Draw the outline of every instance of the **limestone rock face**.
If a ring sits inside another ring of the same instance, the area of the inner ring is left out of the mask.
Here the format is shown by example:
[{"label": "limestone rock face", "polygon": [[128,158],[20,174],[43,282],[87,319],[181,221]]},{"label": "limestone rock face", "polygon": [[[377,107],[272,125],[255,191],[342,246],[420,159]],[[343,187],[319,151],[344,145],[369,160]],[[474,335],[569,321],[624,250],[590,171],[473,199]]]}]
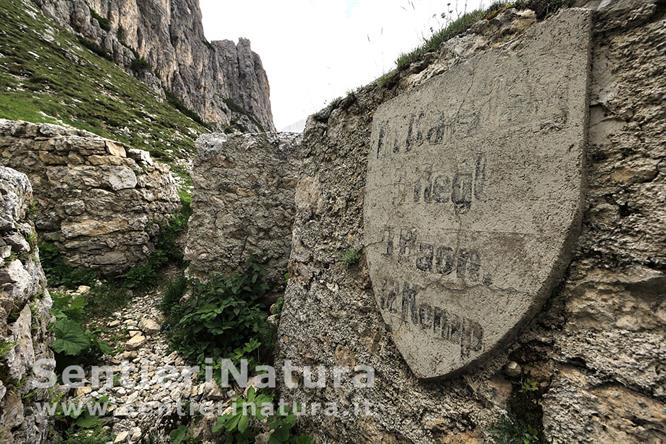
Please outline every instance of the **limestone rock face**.
[{"label": "limestone rock face", "polygon": [[53,368],[55,363],[51,349],[52,336],[48,329],[51,318],[50,311],[52,303],[46,287],[46,280],[40,264],[38,251],[35,242],[36,236],[34,228],[27,216],[32,197],[32,189],[27,176],[9,168],[0,167],[0,255],[2,262],[0,266],[0,343],[2,352],[0,359],[0,435],[6,443],[44,442],[47,432],[48,418],[32,407],[34,403],[48,401],[48,392],[35,386],[36,376],[33,372],[33,365],[40,360],[44,360],[42,367]]},{"label": "limestone rock face", "polygon": [[126,148],[120,144],[83,131],[52,125],[0,120],[0,163],[14,168],[28,175],[34,187],[37,229],[45,240],[54,242],[70,264],[99,270],[104,273],[114,274],[144,260],[153,249],[153,241],[159,230],[159,224],[166,222],[179,207],[176,185],[168,167],[152,160],[147,152]]},{"label": "limestone rock face", "polygon": [[[136,75],[157,89],[163,88],[173,94],[206,121],[222,126],[229,125],[248,131],[274,131],[268,79],[258,55],[251,50],[249,39],[241,39],[238,44],[230,41],[210,42],[205,39],[198,0],[33,0],[49,15],[102,48],[121,66],[131,68],[134,61],[143,58],[150,64],[150,70],[140,70]],[[102,25],[96,17],[102,17]]]},{"label": "limestone rock face", "polygon": [[294,201],[297,179],[302,167],[299,138],[292,134],[249,134],[228,137],[220,134],[203,135],[198,141],[199,152],[193,167],[193,214],[190,220],[185,255],[190,262],[190,273],[201,278],[213,272],[229,274],[240,270],[251,257],[266,267],[268,281],[278,287],[283,286],[291,244],[291,229],[295,212]]},{"label": "limestone rock face", "polygon": [[[357,388],[350,384],[332,390],[282,386],[283,397],[303,403],[337,403],[347,415],[302,417],[300,424],[322,442],[385,442],[389,443],[484,442],[505,412],[517,414],[514,401],[521,398],[523,381],[533,381],[540,402],[529,407],[542,423],[542,437],[548,442],[660,442],[664,440],[664,360],[666,268],[666,216],[664,208],[665,112],[662,105],[666,87],[661,72],[666,69],[665,42],[666,21],[653,1],[600,2],[603,9],[594,13],[589,134],[586,165],[587,185],[582,232],[572,252],[574,256],[565,277],[539,314],[511,343],[470,370],[436,382],[419,381],[398,352],[375,301],[365,259],[352,268],[340,259],[345,250],[366,246],[362,217],[373,114],[383,103],[491,47],[503,45],[521,48],[524,28],[530,29],[531,15],[508,11],[516,19],[507,21],[503,16],[475,27],[475,31],[446,42],[442,48],[378,84],[368,86],[309,118],[302,147],[313,157],[305,166],[296,193],[296,213],[284,309],[280,320],[278,368],[288,359],[294,367],[367,365],[376,368],[373,388]],[[360,405],[368,401],[371,415],[355,413],[353,404]]]}]

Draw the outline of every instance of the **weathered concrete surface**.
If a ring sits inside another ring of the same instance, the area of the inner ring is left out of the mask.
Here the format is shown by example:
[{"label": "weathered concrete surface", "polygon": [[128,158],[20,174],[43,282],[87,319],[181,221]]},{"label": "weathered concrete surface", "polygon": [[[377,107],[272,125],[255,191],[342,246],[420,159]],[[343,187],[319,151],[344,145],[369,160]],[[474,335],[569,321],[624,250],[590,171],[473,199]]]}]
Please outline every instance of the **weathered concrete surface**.
[{"label": "weathered concrete surface", "polygon": [[46,287],[46,280],[40,263],[38,250],[35,243],[36,235],[28,214],[32,198],[32,189],[27,177],[23,174],[9,168],[0,167],[0,344],[2,351],[0,358],[0,441],[4,443],[38,443],[45,442],[50,419],[46,414],[35,408],[34,404],[49,401],[49,391],[35,387],[35,383],[40,380],[33,372],[33,366],[39,359],[55,368],[55,363],[50,346],[53,339],[48,327],[51,320],[50,310],[52,302]]},{"label": "weathered concrete surface", "polygon": [[416,376],[423,378],[439,377],[459,369],[489,353],[538,310],[567,266],[581,214],[584,148],[587,141],[587,95],[592,12],[574,8],[527,32],[519,46],[489,50],[465,61],[413,91],[383,104],[374,115],[364,212],[364,238],[368,267],[378,305],[399,350]]},{"label": "weathered concrete surface", "polygon": [[11,167],[28,175],[34,188],[36,212],[35,224],[43,240],[54,242],[70,265],[96,269],[104,273],[115,274],[145,260],[154,248],[154,240],[159,231],[159,224],[166,223],[180,206],[175,182],[167,166],[153,161],[147,152],[128,148],[116,142],[102,138],[87,132],[54,125],[12,121],[0,119],[0,164]]},{"label": "weathered concrete surface", "polygon": [[300,138],[293,134],[268,134],[229,136],[218,134],[204,135],[197,141],[199,152],[193,166],[193,214],[189,222],[188,237],[185,255],[190,262],[189,272],[193,275],[201,278],[214,273],[230,274],[238,271],[252,258],[266,268],[266,280],[275,288],[283,288],[291,246],[291,233],[295,211],[294,196],[298,176],[302,168],[302,155],[300,151]]},{"label": "weathered concrete surface", "polygon": [[[371,365],[377,370],[374,388],[282,389],[285,399],[303,402],[336,402],[342,409],[357,401],[371,402],[371,416],[346,412],[336,417],[320,415],[302,417],[299,424],[323,443],[343,442],[428,443],[489,442],[491,430],[505,413],[524,420],[529,413],[541,437],[553,442],[659,442],[665,439],[663,418],[666,321],[664,306],[666,258],[666,207],[664,203],[666,146],[663,142],[666,122],[664,71],[666,67],[666,20],[653,1],[621,1],[631,9],[595,15],[590,136],[586,168],[587,186],[583,227],[572,262],[564,278],[536,318],[511,342],[477,367],[434,383],[416,379],[397,349],[377,307],[365,259],[350,268],[339,259],[346,250],[363,245],[363,209],[373,113],[383,103],[493,46],[522,44],[519,33],[532,14],[508,11],[478,24],[473,32],[452,40],[394,76],[360,90],[311,117],[304,135],[304,147],[314,160],[303,169],[306,176],[299,182],[289,280],[280,325],[278,366],[288,359],[295,366]],[[534,401],[521,409],[515,401],[526,395],[524,382],[535,382]]]}]

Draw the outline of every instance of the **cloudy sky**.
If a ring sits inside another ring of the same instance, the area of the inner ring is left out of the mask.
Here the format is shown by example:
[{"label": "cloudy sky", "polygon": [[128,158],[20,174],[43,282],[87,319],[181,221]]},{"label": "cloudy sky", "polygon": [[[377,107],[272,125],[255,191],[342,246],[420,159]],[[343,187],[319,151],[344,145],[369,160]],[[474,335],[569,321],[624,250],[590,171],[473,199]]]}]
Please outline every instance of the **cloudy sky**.
[{"label": "cloudy sky", "polygon": [[[400,54],[416,47],[427,37],[446,23],[441,14],[451,10],[454,17],[465,10],[465,0],[455,0],[244,0],[240,1],[200,0],[206,36],[210,40],[249,38],[255,51],[259,52],[269,77],[275,126],[280,129],[299,121],[326,105],[329,101],[373,80],[394,67],[394,61]],[[468,0],[466,10],[473,10],[483,3],[489,4],[491,0]]]}]

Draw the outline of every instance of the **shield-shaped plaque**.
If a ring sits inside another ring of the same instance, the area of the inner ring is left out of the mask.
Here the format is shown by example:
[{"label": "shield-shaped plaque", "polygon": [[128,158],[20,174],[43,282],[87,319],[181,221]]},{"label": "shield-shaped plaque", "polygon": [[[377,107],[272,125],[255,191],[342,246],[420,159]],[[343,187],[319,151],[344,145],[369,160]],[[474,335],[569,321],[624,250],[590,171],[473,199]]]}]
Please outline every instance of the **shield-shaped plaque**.
[{"label": "shield-shaped plaque", "polygon": [[366,250],[370,274],[378,306],[400,352],[419,378],[439,378],[479,360],[507,341],[516,330],[538,311],[565,269],[580,219],[587,125],[590,30],[589,11],[572,8],[528,30],[518,43],[482,52],[414,90],[381,105],[374,117],[364,212]]}]

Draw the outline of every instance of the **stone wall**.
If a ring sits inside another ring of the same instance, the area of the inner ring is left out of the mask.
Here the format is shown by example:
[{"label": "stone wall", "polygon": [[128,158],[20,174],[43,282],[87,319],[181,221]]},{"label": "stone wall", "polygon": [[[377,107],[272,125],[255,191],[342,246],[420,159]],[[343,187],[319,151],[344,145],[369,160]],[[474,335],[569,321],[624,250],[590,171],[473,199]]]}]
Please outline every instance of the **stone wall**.
[{"label": "stone wall", "polygon": [[523,407],[522,414],[535,416],[543,425],[542,437],[553,442],[660,442],[666,439],[664,394],[666,258],[664,198],[666,180],[663,169],[666,85],[661,74],[666,67],[664,10],[656,1],[606,1],[594,15],[593,58],[586,196],[583,229],[565,278],[536,317],[513,342],[475,368],[436,382],[422,382],[413,375],[395,346],[378,309],[364,258],[354,267],[340,259],[346,250],[364,248],[363,206],[373,114],[382,103],[417,86],[491,46],[521,47],[522,32],[536,23],[534,13],[509,11],[475,25],[470,33],[446,42],[439,52],[426,54],[421,60],[338,101],[309,119],[302,145],[312,156],[296,189],[297,208],[284,309],[280,320],[278,365],[289,359],[294,366],[342,366],[369,365],[376,369],[375,385],[370,389],[356,389],[348,383],[337,389],[282,388],[285,398],[302,402],[335,402],[343,408],[367,400],[371,406],[371,416],[356,415],[303,417],[300,424],[322,442],[425,443],[479,442],[489,438],[489,431],[507,411],[520,414],[515,405],[527,390],[534,390],[540,402]]},{"label": "stone wall", "polygon": [[302,167],[299,136],[291,134],[250,134],[228,137],[220,134],[202,135],[198,141],[198,155],[194,161],[193,174],[193,214],[190,220],[185,255],[190,262],[190,274],[201,277],[213,272],[228,274],[239,270],[252,258],[266,267],[266,279],[275,287],[283,287],[291,245],[291,231],[294,215],[294,194],[298,176]]},{"label": "stone wall", "polygon": [[0,166],[0,255],[2,262],[0,268],[0,441],[7,443],[39,443],[45,440],[49,419],[33,408],[34,403],[50,400],[48,391],[36,388],[33,367],[36,361],[43,359],[53,368],[55,364],[50,346],[53,337],[49,331],[51,299],[46,288],[46,280],[40,264],[34,228],[28,217],[32,194],[31,184],[25,174]]},{"label": "stone wall", "polygon": [[166,166],[153,161],[147,152],[127,148],[120,144],[83,131],[52,125],[0,120],[0,163],[27,174],[34,188],[36,211],[35,223],[41,239],[55,243],[69,264],[98,270],[108,274],[117,274],[146,259],[153,249],[153,242],[159,231],[159,224],[167,222],[180,206],[174,179]]}]

